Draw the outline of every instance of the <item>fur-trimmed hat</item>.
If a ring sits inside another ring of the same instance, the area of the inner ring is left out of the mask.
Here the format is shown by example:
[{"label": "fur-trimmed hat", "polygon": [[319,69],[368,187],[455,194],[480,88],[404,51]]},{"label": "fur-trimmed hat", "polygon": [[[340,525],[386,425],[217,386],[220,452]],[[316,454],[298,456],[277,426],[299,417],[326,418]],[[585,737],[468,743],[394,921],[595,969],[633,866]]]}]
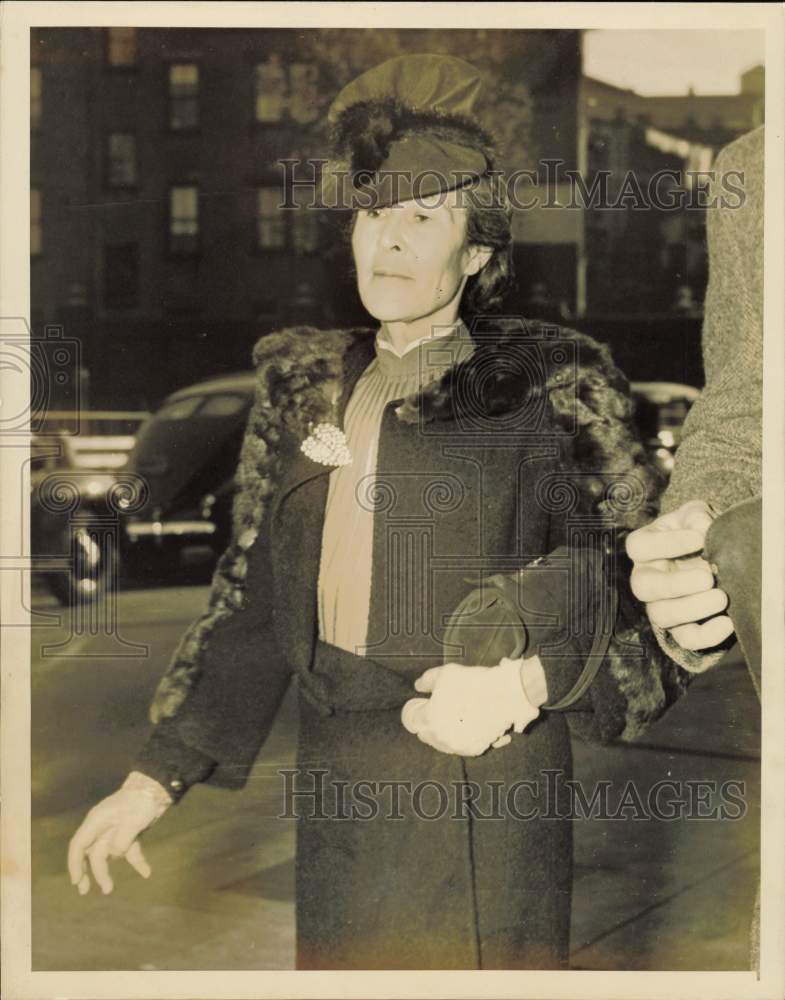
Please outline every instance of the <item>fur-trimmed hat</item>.
[{"label": "fur-trimmed hat", "polygon": [[471,64],[451,56],[428,54],[397,56],[363,73],[341,90],[329,109],[332,155],[322,174],[322,201],[327,207],[356,208],[378,207],[459,188],[472,187],[493,170],[497,153],[492,136],[484,129],[473,113],[482,85],[481,77]]}]

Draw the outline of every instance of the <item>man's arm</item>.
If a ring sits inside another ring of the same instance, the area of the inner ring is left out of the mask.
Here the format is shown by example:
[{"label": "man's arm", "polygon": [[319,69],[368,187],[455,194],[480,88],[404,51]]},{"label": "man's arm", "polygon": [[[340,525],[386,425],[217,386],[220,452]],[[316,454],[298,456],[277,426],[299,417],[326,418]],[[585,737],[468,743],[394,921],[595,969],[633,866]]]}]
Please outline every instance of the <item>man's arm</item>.
[{"label": "man's arm", "polygon": [[[728,597],[714,585],[711,568],[701,555],[709,525],[717,514],[760,494],[762,438],[763,244],[763,128],[726,147],[717,158],[707,217],[709,253],[709,279],[704,312],[703,349],[706,386],[686,419],[672,477],[661,504],[662,517],[629,537],[628,551],[635,564],[632,577],[633,592],[646,606],[658,642],[670,657],[690,672],[701,672],[718,663],[727,649],[721,644],[733,634],[733,624],[724,613]],[[728,182],[740,189],[743,195],[729,193]]]},{"label": "man's arm", "polygon": [[[704,500],[718,513],[761,493],[763,289],[763,132],[762,128],[722,151],[716,161],[711,197],[718,199],[716,206],[707,208],[707,233],[709,257],[709,279],[704,308],[703,341],[705,387],[686,418],[671,480],[662,500],[662,514],[677,509],[689,501]],[[736,207],[739,197],[730,198],[722,182],[736,176],[732,172],[743,173],[744,203]]]}]

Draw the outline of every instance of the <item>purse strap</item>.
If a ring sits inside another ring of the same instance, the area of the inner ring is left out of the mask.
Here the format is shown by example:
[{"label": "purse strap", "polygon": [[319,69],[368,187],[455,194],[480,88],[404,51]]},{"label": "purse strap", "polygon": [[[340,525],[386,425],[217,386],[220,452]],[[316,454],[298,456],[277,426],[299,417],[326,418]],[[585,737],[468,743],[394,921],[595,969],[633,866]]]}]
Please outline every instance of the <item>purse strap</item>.
[{"label": "purse strap", "polygon": [[608,619],[609,624],[607,630],[599,630],[595,633],[592,646],[583,669],[572,689],[554,704],[545,704],[541,706],[543,710],[552,711],[562,711],[571,706],[584,696],[594,681],[605,657],[612,637],[618,611],[619,598],[616,589],[611,590],[611,613]]},{"label": "purse strap", "polygon": [[[583,698],[594,681],[605,657],[612,637],[618,612],[619,596],[614,587],[610,593],[610,613],[604,623],[607,627],[595,633],[590,651],[580,675],[569,692],[553,704],[545,704],[540,707],[548,711],[562,711],[570,707]],[[491,583],[498,597],[517,615],[519,613],[514,599],[507,589],[511,585],[502,574],[498,574],[488,579],[476,578],[463,578],[469,583],[485,585]],[[518,645],[510,658],[515,659],[522,654],[522,644]]]}]

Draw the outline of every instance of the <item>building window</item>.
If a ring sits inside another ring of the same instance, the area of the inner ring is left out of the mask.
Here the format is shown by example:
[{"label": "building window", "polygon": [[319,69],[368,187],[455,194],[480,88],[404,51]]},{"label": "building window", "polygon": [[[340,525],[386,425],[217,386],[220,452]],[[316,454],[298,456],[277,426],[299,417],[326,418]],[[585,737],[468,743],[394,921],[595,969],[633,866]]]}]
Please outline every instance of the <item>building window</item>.
[{"label": "building window", "polygon": [[114,27],[107,29],[107,58],[109,65],[119,67],[127,67],[134,66],[136,61],[136,27]]},{"label": "building window", "polygon": [[31,255],[39,255],[42,251],[42,230],[41,207],[41,194],[40,190],[36,188],[32,188],[30,194],[30,212],[31,218],[30,241],[30,249]]},{"label": "building window", "polygon": [[319,246],[319,217],[312,205],[311,193],[306,189],[294,188],[288,200],[295,200],[296,208],[281,208],[283,193],[279,186],[271,185],[257,188],[256,214],[257,222],[257,248],[264,250],[275,250],[287,248],[297,254],[313,253]]},{"label": "building window", "polygon": [[257,243],[259,248],[266,249],[278,249],[286,246],[286,221],[283,209],[279,208],[280,200],[280,191],[278,187],[264,187],[257,190]]},{"label": "building window", "polygon": [[199,223],[198,189],[194,186],[175,186],[170,189],[169,218],[169,251],[176,254],[193,254],[198,251]]},{"label": "building window", "polygon": [[30,85],[30,112],[31,128],[35,129],[40,128],[42,112],[42,69],[36,65],[31,68]]},{"label": "building window", "polygon": [[273,54],[265,63],[256,65],[256,120],[260,122],[277,122],[282,119],[286,103],[287,89],[286,71],[277,55]]},{"label": "building window", "polygon": [[310,123],[318,117],[318,72],[315,64],[305,63],[295,63],[286,68],[277,54],[272,54],[266,62],[256,66],[255,89],[256,106],[255,115],[257,121],[262,123],[281,122],[286,114],[299,123]]},{"label": "building window", "polygon": [[317,212],[313,205],[312,193],[306,189],[295,187],[292,192],[294,200],[297,204],[297,208],[286,210],[286,216],[290,222],[291,240],[292,248],[295,253],[302,254],[310,253],[316,250],[318,246],[318,217]]},{"label": "building window", "polygon": [[132,243],[105,247],[104,252],[104,304],[107,309],[125,309],[137,306],[139,297],[139,253],[137,244]]},{"label": "building window", "polygon": [[197,128],[199,123],[199,67],[194,64],[177,64],[169,67],[169,125],[172,130],[187,130]]},{"label": "building window", "polygon": [[317,102],[318,98],[317,83],[318,72],[315,64],[298,63],[290,65],[290,98],[289,109],[291,117],[298,123],[309,123],[314,121],[318,115]]},{"label": "building window", "polygon": [[135,135],[123,133],[113,133],[108,138],[108,158],[107,181],[108,186],[114,188],[135,186],[137,181],[136,140]]}]

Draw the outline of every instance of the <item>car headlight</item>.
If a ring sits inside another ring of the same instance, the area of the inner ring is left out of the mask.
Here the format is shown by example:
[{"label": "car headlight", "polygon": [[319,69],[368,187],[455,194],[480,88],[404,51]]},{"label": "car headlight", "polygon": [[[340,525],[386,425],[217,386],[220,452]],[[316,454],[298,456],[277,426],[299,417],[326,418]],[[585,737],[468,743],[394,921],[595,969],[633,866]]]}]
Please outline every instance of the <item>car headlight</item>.
[{"label": "car headlight", "polygon": [[83,487],[83,491],[86,496],[93,499],[104,496],[113,484],[114,480],[112,476],[97,476],[88,480]]}]

